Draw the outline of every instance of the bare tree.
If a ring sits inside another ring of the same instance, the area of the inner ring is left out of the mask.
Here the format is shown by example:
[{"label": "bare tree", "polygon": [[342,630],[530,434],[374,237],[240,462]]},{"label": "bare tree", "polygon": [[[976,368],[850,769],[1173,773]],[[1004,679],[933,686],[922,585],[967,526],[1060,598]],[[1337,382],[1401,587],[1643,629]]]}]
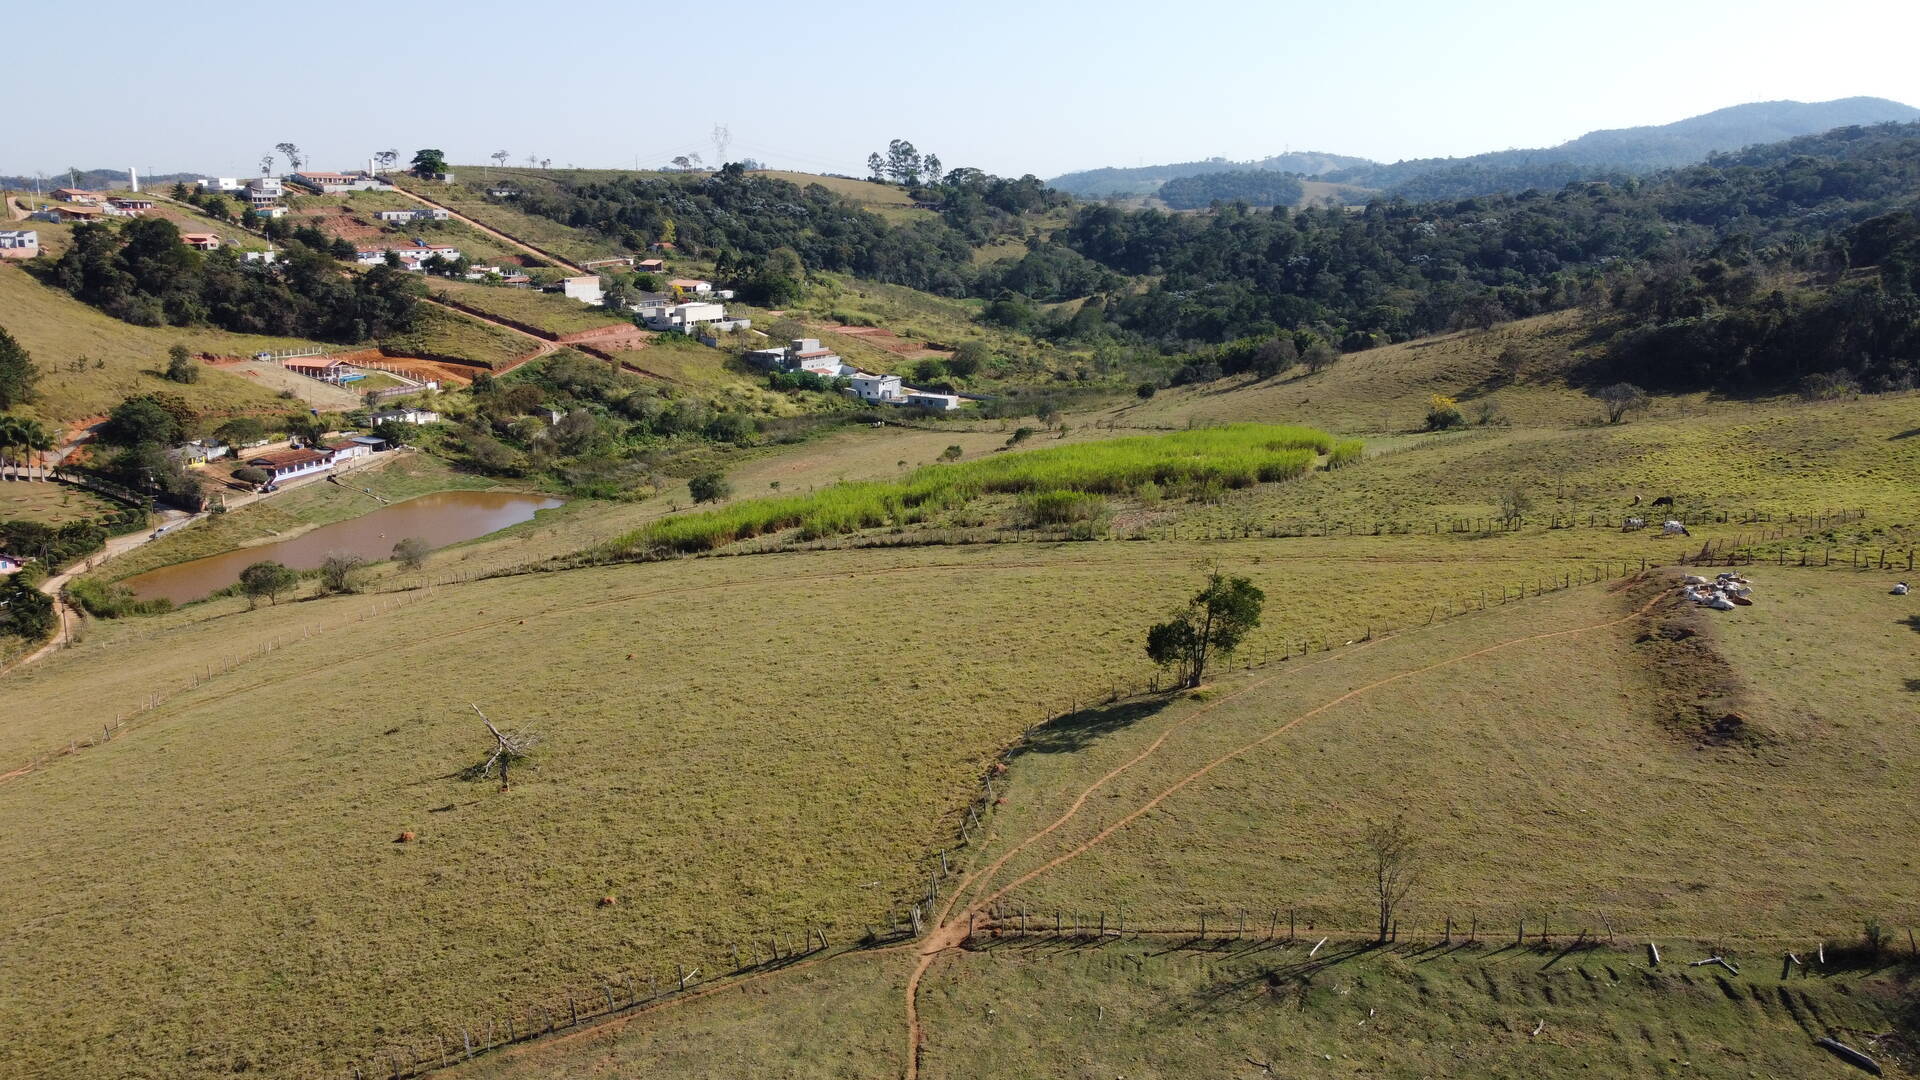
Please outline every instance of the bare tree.
[{"label": "bare tree", "polygon": [[523,760],[539,740],[538,735],[527,733],[504,733],[496,728],[476,704],[469,704],[480,718],[496,742],[488,759],[483,764],[467,771],[471,779],[482,779],[497,769],[501,782],[501,791],[509,788],[509,769],[512,762]]},{"label": "bare tree", "polygon": [[1379,940],[1386,941],[1392,932],[1396,913],[1420,877],[1419,863],[1420,847],[1418,839],[1401,815],[1397,814],[1390,822],[1369,823],[1361,841],[1362,851],[1373,873],[1378,922],[1377,927]]},{"label": "bare tree", "polygon": [[1603,404],[1610,424],[1619,424],[1629,412],[1643,411],[1651,404],[1650,398],[1644,390],[1631,383],[1621,382],[1601,388],[1596,395]]},{"label": "bare tree", "polygon": [[529,168],[536,167],[538,164],[538,155],[534,153],[529,153],[526,158]]}]

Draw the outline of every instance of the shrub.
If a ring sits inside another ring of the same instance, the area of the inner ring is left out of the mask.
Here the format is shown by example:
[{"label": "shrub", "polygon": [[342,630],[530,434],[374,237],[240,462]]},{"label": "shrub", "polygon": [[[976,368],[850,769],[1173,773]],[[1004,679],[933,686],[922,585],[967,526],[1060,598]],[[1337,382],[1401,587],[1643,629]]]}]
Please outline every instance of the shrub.
[{"label": "shrub", "polygon": [[358,591],[363,575],[365,559],[357,554],[349,552],[333,552],[328,555],[321,566],[320,573],[323,591],[334,593],[353,593]]},{"label": "shrub", "polygon": [[949,462],[958,460],[964,453],[963,448],[957,444],[953,444],[944,449],[940,456],[940,460]]},{"label": "shrub", "polygon": [[1429,400],[1429,407],[1426,417],[1426,429],[1432,431],[1444,430],[1465,425],[1465,418],[1458,408],[1455,399],[1447,395],[1433,394]]},{"label": "shrub", "polygon": [[243,593],[249,597],[250,606],[257,604],[258,598],[265,596],[275,605],[279,595],[291,589],[297,584],[298,575],[288,567],[273,561],[262,561],[248,566],[240,573],[238,581]]},{"label": "shrub", "polygon": [[1522,489],[1514,486],[1503,493],[1500,500],[1501,517],[1511,519],[1522,517],[1533,509],[1534,503],[1530,496]]},{"label": "shrub", "polygon": [[232,473],[233,478],[241,482],[256,485],[264,483],[269,479],[269,475],[265,470],[251,466],[243,466]]},{"label": "shrub", "polygon": [[423,565],[432,548],[424,539],[417,537],[406,537],[395,544],[392,550],[392,556],[404,569],[417,570]]},{"label": "shrub", "polygon": [[92,616],[100,618],[118,618],[130,615],[143,615],[163,613],[172,609],[172,602],[164,598],[144,601],[136,600],[130,588],[124,585],[107,583],[89,578],[78,578],[68,583],[64,590],[66,598]]},{"label": "shrub", "polygon": [[185,345],[176,344],[169,349],[169,360],[165,373],[165,378],[178,383],[187,384],[197,383],[200,375],[200,368]]},{"label": "shrub", "polygon": [[1036,429],[1030,426],[1021,426],[1012,433],[1006,444],[1008,446],[1016,445],[1028,439],[1034,435]]},{"label": "shrub", "polygon": [[691,478],[689,482],[689,493],[696,503],[723,501],[732,494],[732,488],[722,472],[715,470],[702,473]]},{"label": "shrub", "polygon": [[1106,500],[1098,495],[1068,490],[1050,490],[1031,494],[1022,499],[1020,505],[1022,518],[1028,524],[1035,527],[1067,524],[1091,520],[1098,517],[1106,509]]}]

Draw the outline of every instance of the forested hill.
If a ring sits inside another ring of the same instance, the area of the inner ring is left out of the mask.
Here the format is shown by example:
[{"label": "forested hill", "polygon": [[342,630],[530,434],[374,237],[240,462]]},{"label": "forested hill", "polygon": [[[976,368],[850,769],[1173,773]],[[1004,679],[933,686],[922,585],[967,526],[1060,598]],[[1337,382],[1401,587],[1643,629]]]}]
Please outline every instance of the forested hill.
[{"label": "forested hill", "polygon": [[1163,186],[1180,178],[1253,170],[1287,172],[1414,199],[1465,197],[1531,188],[1555,189],[1571,181],[1648,172],[1700,162],[1710,154],[1851,126],[1920,120],[1920,109],[1882,98],[1856,97],[1816,103],[1777,101],[1737,105],[1667,124],[1595,131],[1553,147],[1497,151],[1457,158],[1408,159],[1389,164],[1331,154],[1286,154],[1256,162],[1234,163],[1223,159],[1136,168],[1109,168],[1070,173],[1048,182],[1058,189],[1085,198],[1158,195],[1176,209],[1207,205],[1205,199],[1195,202],[1189,189],[1210,190],[1206,185],[1175,186],[1180,203],[1168,198]]},{"label": "forested hill", "polygon": [[[126,169],[96,169],[70,170],[38,177],[28,176],[0,176],[0,189],[32,191],[37,184],[42,191],[51,191],[59,187],[73,186],[85,190],[122,190],[128,185],[129,175]],[[165,173],[150,175],[142,175],[140,179],[143,185],[170,185],[175,182],[194,183],[207,174],[197,173]]]},{"label": "forested hill", "polygon": [[1110,167],[1067,173],[1047,181],[1050,187],[1081,198],[1134,197],[1158,194],[1165,183],[1178,178],[1256,170],[1312,176],[1330,172],[1378,165],[1368,159],[1330,153],[1290,151],[1267,159],[1247,162],[1233,162],[1221,157],[1192,162],[1130,168]]}]

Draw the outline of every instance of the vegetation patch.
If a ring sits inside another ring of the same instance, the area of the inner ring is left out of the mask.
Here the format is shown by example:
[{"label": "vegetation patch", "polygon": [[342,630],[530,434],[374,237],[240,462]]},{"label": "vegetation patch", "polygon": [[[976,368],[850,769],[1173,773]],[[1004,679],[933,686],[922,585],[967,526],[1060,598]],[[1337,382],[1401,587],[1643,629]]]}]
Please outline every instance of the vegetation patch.
[{"label": "vegetation patch", "polygon": [[1160,488],[1239,488],[1294,479],[1308,472],[1320,454],[1331,454],[1339,444],[1326,433],[1304,427],[1244,424],[1157,436],[1129,437],[917,469],[902,481],[843,484],[805,495],[764,499],[659,521],[616,541],[606,552],[616,557],[655,556],[711,550],[742,539],[797,528],[806,540],[891,524],[911,524],[988,494],[1009,493],[1047,501],[1050,513],[1068,511],[1075,496],[1130,495],[1150,484]]}]

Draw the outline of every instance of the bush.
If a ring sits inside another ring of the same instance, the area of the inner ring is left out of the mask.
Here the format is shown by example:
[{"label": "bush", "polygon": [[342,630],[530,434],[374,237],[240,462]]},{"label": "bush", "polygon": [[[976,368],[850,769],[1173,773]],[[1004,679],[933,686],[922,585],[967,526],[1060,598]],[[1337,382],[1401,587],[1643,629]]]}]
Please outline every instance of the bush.
[{"label": "bush", "polygon": [[427,556],[432,549],[428,542],[418,537],[406,537],[395,544],[392,550],[392,557],[405,569],[416,570],[423,566]]},{"label": "bush", "polygon": [[963,448],[957,444],[951,444],[940,454],[940,460],[945,461],[956,461],[963,456]]},{"label": "bush", "polygon": [[1088,521],[1098,517],[1106,509],[1106,500],[1098,495],[1068,490],[1052,490],[1031,494],[1022,499],[1020,505],[1023,520],[1030,526],[1038,527]]},{"label": "bush", "polygon": [[189,351],[184,345],[176,344],[170,348],[168,365],[165,372],[165,378],[178,383],[187,384],[197,383],[201,371]]},{"label": "bush", "polygon": [[1142,382],[1137,385],[1135,392],[1138,399],[1145,400],[1152,398],[1157,393],[1157,388],[1155,384],[1151,382]]},{"label": "bush", "polygon": [[702,473],[689,480],[689,493],[696,503],[722,501],[731,495],[733,489],[721,471],[715,470]]},{"label": "bush", "polygon": [[358,591],[363,575],[365,559],[357,554],[349,552],[333,552],[328,555],[322,565],[320,572],[323,591],[334,593],[353,593]]},{"label": "bush", "polygon": [[297,582],[299,576],[292,570],[274,561],[262,561],[248,566],[240,573],[238,582],[243,593],[249,597],[250,606],[256,603],[259,597],[264,596],[277,605],[278,595],[293,588]]},{"label": "bush", "polygon": [[84,577],[72,580],[63,590],[66,598],[92,616],[99,618],[118,618],[130,615],[143,615],[163,613],[172,609],[173,603],[165,598],[144,601],[136,600],[130,588],[120,584],[111,584]]},{"label": "bush", "polygon": [[1426,415],[1426,429],[1432,431],[1444,430],[1465,425],[1465,418],[1458,408],[1455,399],[1447,395],[1435,394],[1429,398],[1429,409]]},{"label": "bush", "polygon": [[265,470],[251,466],[244,466],[231,473],[234,479],[243,483],[258,485],[266,482],[271,477]]},{"label": "bush", "polygon": [[1007,441],[1006,446],[1016,445],[1032,437],[1037,430],[1030,426],[1021,426],[1014,431]]}]

